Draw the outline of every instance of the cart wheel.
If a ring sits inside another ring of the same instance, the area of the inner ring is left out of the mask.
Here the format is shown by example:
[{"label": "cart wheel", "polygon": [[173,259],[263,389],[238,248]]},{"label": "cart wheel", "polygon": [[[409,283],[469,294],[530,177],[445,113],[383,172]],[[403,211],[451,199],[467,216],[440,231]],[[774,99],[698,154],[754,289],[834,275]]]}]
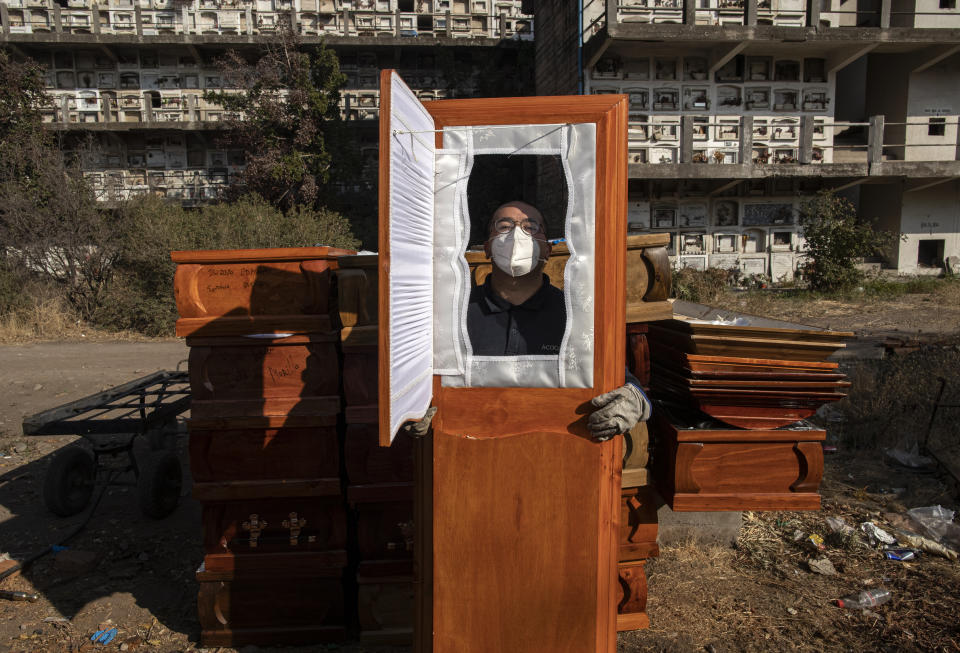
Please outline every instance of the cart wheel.
[{"label": "cart wheel", "polygon": [[179,501],[182,484],[182,475],[180,462],[175,452],[171,451],[165,451],[146,463],[141,469],[138,481],[138,489],[140,508],[145,515],[158,519],[163,518],[173,512]]},{"label": "cart wheel", "polygon": [[96,472],[94,459],[90,451],[74,446],[65,449],[54,456],[46,475],[43,492],[44,503],[49,510],[58,516],[67,517],[77,514],[87,506],[94,488]]}]

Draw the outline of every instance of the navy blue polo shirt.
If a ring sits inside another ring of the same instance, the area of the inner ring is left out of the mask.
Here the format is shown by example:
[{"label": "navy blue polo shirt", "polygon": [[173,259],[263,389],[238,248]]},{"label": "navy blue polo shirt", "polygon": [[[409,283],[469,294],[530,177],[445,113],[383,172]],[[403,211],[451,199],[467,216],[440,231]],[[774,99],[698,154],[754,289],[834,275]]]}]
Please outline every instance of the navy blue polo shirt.
[{"label": "navy blue polo shirt", "polygon": [[467,312],[467,327],[474,355],[498,356],[521,355],[557,355],[565,331],[566,315],[563,291],[550,284],[548,275],[543,275],[542,287],[531,297],[520,305],[513,305],[498,295],[491,287],[491,275],[487,275],[485,283],[472,289]]}]

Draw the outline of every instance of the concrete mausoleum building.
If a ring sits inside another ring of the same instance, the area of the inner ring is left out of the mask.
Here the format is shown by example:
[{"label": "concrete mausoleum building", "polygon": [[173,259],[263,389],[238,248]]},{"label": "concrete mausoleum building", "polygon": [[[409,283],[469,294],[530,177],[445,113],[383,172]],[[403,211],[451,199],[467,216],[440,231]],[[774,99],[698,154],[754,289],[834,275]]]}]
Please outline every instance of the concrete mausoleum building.
[{"label": "concrete mausoleum building", "polygon": [[821,189],[835,189],[853,201],[862,216],[905,235],[885,263],[902,274],[939,273],[947,257],[960,255],[960,13],[955,0],[497,0],[103,0],[0,0],[0,43],[20,57],[36,59],[48,68],[47,86],[55,102],[45,117],[51,128],[72,135],[93,134],[99,155],[86,171],[104,202],[149,192],[189,204],[213,200],[243,166],[243,153],[222,147],[217,137],[224,109],[204,100],[204,92],[224,85],[214,61],[229,49],[251,52],[263,46],[283,21],[291,21],[305,44],[323,41],[336,50],[349,81],[343,92],[342,115],[355,125],[358,147],[370,161],[369,174],[354,190],[367,193],[375,183],[379,69],[395,67],[424,100],[475,95],[482,82],[488,95],[494,77],[516,78],[521,41],[532,39],[536,15],[536,94],[625,93],[630,97],[629,162],[630,230],[671,233],[671,256],[678,267],[733,267],[779,280],[793,277],[805,245],[796,221],[799,204]]},{"label": "concrete mausoleum building", "polygon": [[101,200],[111,203],[137,194],[152,193],[190,205],[213,200],[244,165],[243,153],[222,146],[217,137],[224,110],[204,99],[205,91],[225,88],[216,60],[229,50],[253,53],[268,43],[284,21],[289,21],[307,46],[322,41],[335,50],[349,82],[342,92],[342,116],[354,124],[358,147],[371,165],[354,190],[366,194],[376,182],[379,69],[395,67],[424,100],[473,95],[479,71],[495,62],[509,70],[515,67],[521,42],[533,40],[533,17],[523,12],[520,0],[100,0],[0,0],[1,43],[19,57],[36,60],[47,68],[47,88],[54,101],[45,118],[51,128],[73,136],[93,134],[99,159],[87,165],[87,172]]},{"label": "concrete mausoleum building", "polygon": [[805,244],[795,218],[801,201],[821,189],[835,189],[853,201],[863,218],[878,218],[881,226],[905,234],[885,263],[903,274],[938,273],[946,257],[960,254],[960,16],[955,0],[598,0],[536,0],[537,94],[624,93],[630,97],[629,161],[630,229],[634,232],[668,232],[673,236],[670,254],[678,267],[739,267],[746,274],[763,273],[777,280],[792,278]]}]

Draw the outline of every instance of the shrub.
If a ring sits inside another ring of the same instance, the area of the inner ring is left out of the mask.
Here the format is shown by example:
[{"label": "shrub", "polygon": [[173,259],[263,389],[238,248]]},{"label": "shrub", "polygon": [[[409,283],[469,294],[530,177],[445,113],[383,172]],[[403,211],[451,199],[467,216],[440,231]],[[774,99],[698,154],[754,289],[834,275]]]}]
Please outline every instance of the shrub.
[{"label": "shrub", "polygon": [[92,321],[99,326],[117,330],[133,330],[149,335],[169,335],[177,315],[173,295],[173,277],[175,268],[169,253],[176,250],[299,247],[321,244],[353,249],[358,243],[351,233],[349,222],[339,214],[320,209],[296,207],[286,214],[257,196],[247,196],[235,202],[210,205],[197,210],[189,210],[153,197],[143,197],[129,203],[118,212],[117,219],[123,226],[127,241],[115,266],[115,277],[107,296],[93,316]]},{"label": "shrub", "polygon": [[731,280],[731,272],[725,269],[711,268],[702,271],[691,268],[682,268],[672,273],[672,281],[671,296],[677,299],[701,303],[710,303],[715,301],[728,290]]},{"label": "shrub", "polygon": [[837,197],[832,191],[822,191],[802,204],[799,213],[799,222],[805,237],[809,262],[803,266],[802,273],[813,289],[824,291],[840,291],[857,285],[865,275],[856,268],[857,261],[864,257],[880,254],[894,242],[897,236],[891,232],[877,230],[870,224],[859,220],[852,204],[844,198]]}]

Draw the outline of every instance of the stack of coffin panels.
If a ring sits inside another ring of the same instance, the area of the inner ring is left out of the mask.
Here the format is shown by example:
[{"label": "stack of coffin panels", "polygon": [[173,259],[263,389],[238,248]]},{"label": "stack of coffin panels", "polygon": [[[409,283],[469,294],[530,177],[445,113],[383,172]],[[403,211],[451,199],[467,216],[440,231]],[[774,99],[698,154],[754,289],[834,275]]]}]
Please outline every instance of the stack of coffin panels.
[{"label": "stack of coffin panels", "polygon": [[356,533],[356,544],[352,552],[357,584],[357,610],[361,641],[367,644],[411,644],[413,636],[415,590],[414,567],[414,449],[412,440],[401,430],[390,447],[379,447],[378,404],[378,365],[377,332],[378,272],[376,255],[341,256],[337,273],[340,318],[343,325],[341,335],[346,431],[344,446],[344,460],[348,485],[347,496]]},{"label": "stack of coffin panels", "polygon": [[813,415],[821,405],[845,398],[843,390],[851,385],[837,371],[837,363],[827,362],[826,358],[845,345],[843,341],[853,333],[725,325],[682,320],[669,320],[650,324],[650,334],[655,390],[660,394],[695,407],[725,424],[748,429],[765,429],[782,427]]},{"label": "stack of coffin panels", "polygon": [[200,584],[198,606],[202,644],[208,647],[253,644],[287,644],[337,640],[345,638],[344,571],[347,565],[347,516],[340,478],[338,419],[341,410],[338,318],[331,303],[336,256],[347,252],[327,248],[175,252],[175,289],[179,315],[177,334],[187,338],[193,404],[189,423],[191,468],[195,495],[202,505],[204,561],[196,576]]},{"label": "stack of coffin panels", "polygon": [[825,403],[841,400],[850,384],[826,358],[842,347],[852,333],[715,324],[681,320],[650,323],[649,332],[653,391],[663,402],[654,414],[654,474],[659,492],[674,510],[737,510],[818,509],[820,504],[818,489],[823,467],[822,444],[826,433],[804,421]]}]

